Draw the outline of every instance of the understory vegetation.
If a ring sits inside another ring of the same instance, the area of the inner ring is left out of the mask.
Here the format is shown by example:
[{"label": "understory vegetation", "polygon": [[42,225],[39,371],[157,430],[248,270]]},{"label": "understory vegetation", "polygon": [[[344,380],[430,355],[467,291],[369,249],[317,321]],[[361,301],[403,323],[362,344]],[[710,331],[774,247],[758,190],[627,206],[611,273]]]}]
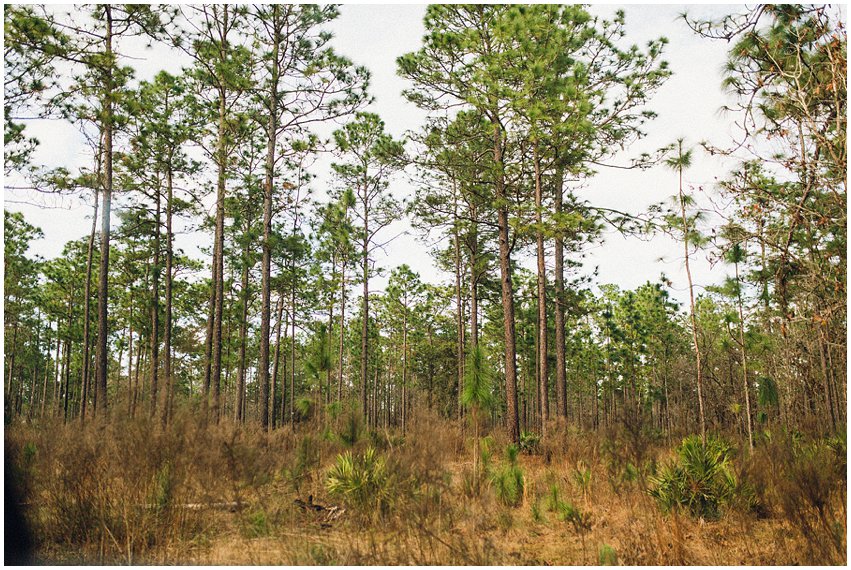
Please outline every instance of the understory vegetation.
[{"label": "understory vegetation", "polygon": [[716,437],[702,444],[699,437],[687,437],[673,453],[652,429],[643,429],[637,438],[613,431],[582,435],[575,427],[559,423],[540,450],[521,454],[498,429],[488,435],[482,485],[470,487],[472,434],[429,414],[415,414],[404,437],[398,430],[349,430],[350,412],[324,429],[314,424],[269,433],[227,422],[214,426],[204,425],[196,415],[182,409],[167,430],[147,418],[90,424],[81,429],[57,423],[37,429],[21,427],[7,433],[6,456],[24,493],[28,521],[38,544],[36,560],[43,563],[280,564],[843,564],[846,559],[846,441],[810,438],[797,433],[764,434],[764,443],[750,454],[745,441]]}]

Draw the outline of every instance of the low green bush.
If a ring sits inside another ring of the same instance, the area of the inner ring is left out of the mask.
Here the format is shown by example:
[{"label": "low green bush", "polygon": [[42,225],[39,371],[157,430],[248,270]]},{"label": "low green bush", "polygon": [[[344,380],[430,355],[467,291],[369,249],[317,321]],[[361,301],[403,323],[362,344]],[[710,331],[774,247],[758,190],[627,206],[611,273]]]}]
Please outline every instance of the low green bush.
[{"label": "low green bush", "polygon": [[509,445],[506,449],[506,464],[492,470],[490,476],[490,481],[497,497],[504,505],[512,507],[518,506],[523,501],[524,485],[525,482],[523,473],[517,462],[518,448],[513,445]]},{"label": "low green bush", "polygon": [[729,503],[735,495],[738,485],[731,463],[733,448],[726,442],[718,438],[707,438],[705,445],[699,436],[688,436],[676,450],[677,460],[661,470],[657,476],[650,478],[651,487],[649,492],[658,502],[663,511],[667,512],[676,508],[684,508],[693,516],[708,519],[717,519],[723,506]]},{"label": "low green bush", "polygon": [[392,476],[387,467],[386,459],[378,454],[374,448],[370,447],[362,454],[353,455],[350,451],[337,456],[336,463],[329,472],[326,481],[326,487],[330,494],[340,497],[348,506],[365,511],[372,509],[385,514],[389,509],[394,498]]}]

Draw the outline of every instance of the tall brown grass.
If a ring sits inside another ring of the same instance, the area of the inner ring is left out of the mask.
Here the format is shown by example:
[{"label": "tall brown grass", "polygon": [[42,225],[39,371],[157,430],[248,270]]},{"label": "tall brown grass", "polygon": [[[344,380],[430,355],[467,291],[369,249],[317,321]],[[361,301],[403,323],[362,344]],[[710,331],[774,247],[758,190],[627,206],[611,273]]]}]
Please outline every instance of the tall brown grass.
[{"label": "tall brown grass", "polygon": [[[326,427],[319,418],[269,433],[225,421],[212,425],[187,408],[165,430],[155,420],[118,418],[77,424],[11,425],[6,429],[5,452],[23,492],[26,515],[39,544],[35,560],[45,563],[224,564],[592,564],[614,560],[622,564],[839,564],[845,563],[846,470],[843,441],[776,436],[760,440],[754,453],[737,452],[733,469],[756,497],[747,505],[732,501],[715,521],[696,519],[683,510],[663,514],[648,491],[658,467],[674,459],[673,452],[658,435],[635,425],[599,434],[584,432],[557,420],[533,454],[521,454],[516,462],[524,477],[523,496],[509,506],[499,501],[491,479],[483,476],[474,493],[470,488],[472,441],[458,426],[424,410],[413,415],[408,431],[368,430],[355,418],[341,417]],[[327,476],[340,453],[360,454],[374,448],[392,482],[392,499],[380,514],[328,493]],[[504,464],[506,437],[498,428],[490,433],[494,467]],[[345,508],[338,516],[298,506],[293,500],[306,501],[311,495],[315,504]],[[546,507],[553,488],[557,488],[559,508]]]}]

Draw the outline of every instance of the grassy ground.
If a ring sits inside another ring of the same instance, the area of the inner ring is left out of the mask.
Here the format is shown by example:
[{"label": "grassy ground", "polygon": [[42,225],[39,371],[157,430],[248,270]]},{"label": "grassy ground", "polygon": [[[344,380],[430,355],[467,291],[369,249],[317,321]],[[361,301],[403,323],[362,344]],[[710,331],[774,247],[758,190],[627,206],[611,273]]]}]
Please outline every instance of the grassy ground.
[{"label": "grassy ground", "polygon": [[[320,428],[318,423],[279,430],[268,436],[255,430],[228,425],[207,426],[186,412],[167,431],[145,420],[69,426],[6,426],[6,456],[23,491],[26,514],[38,544],[36,560],[43,563],[267,564],[271,565],[344,564],[661,564],[846,564],[846,468],[844,451],[808,438],[783,436],[763,437],[753,454],[735,451],[729,466],[739,488],[748,488],[747,502],[731,495],[722,502],[716,517],[695,515],[686,508],[663,510],[649,492],[665,468],[677,459],[671,447],[641,430],[591,434],[556,425],[545,442],[532,446],[512,464],[499,433],[493,433],[474,476],[471,439],[454,424],[421,414],[405,436],[395,432],[368,433],[352,418],[340,417],[333,428]],[[348,477],[346,491],[329,492],[328,475],[335,468]],[[308,502],[310,495],[318,505],[339,507],[335,514],[299,508],[294,500]],[[339,454],[352,453],[348,471],[338,465]],[[370,447],[375,450],[372,465],[360,460]],[[511,473],[519,473],[522,489],[512,487]]]}]

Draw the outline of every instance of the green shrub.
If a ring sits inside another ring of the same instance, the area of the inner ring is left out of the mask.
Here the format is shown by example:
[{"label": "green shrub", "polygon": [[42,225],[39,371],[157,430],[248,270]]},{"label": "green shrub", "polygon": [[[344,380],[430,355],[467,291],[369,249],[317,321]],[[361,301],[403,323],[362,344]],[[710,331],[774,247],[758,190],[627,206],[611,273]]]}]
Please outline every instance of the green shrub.
[{"label": "green shrub", "polygon": [[583,494],[583,498],[587,499],[588,494],[590,490],[592,474],[590,469],[584,462],[580,461],[573,472],[573,477],[574,481]]},{"label": "green shrub", "polygon": [[591,528],[590,517],[587,513],[584,513],[570,503],[561,499],[560,491],[557,485],[552,485],[547,496],[546,505],[548,511],[555,512],[558,519],[563,522],[571,524],[576,532],[582,535]]},{"label": "green shrub", "polygon": [[300,420],[307,420],[312,417],[314,409],[314,402],[310,397],[304,396],[295,400],[294,407]]},{"label": "green shrub", "polygon": [[355,446],[362,436],[363,428],[361,417],[357,412],[351,411],[346,415],[343,426],[337,437],[343,445],[349,447]]},{"label": "green shrub", "polygon": [[284,470],[285,479],[291,484],[294,491],[299,492],[302,482],[307,476],[311,470],[319,466],[320,459],[318,443],[312,435],[306,435],[300,440],[296,450],[296,455],[295,460],[290,468]]},{"label": "green shrub", "polygon": [[152,504],[159,511],[165,510],[171,506],[175,489],[175,481],[173,475],[171,462],[166,461],[162,466],[155,474],[153,483]]},{"label": "green shrub", "polygon": [[518,448],[513,445],[509,445],[506,449],[506,456],[507,464],[493,470],[490,475],[490,481],[497,497],[505,506],[516,507],[522,502],[524,489],[524,475],[517,463]]},{"label": "green shrub", "polygon": [[363,454],[353,455],[350,451],[338,456],[335,466],[329,471],[326,482],[326,487],[331,494],[341,497],[349,506],[361,509],[376,509],[382,513],[386,512],[390,507],[394,497],[392,489],[392,477],[388,471],[385,458],[379,456],[374,448],[370,447]]},{"label": "green shrub", "polygon": [[262,510],[258,510],[248,515],[244,529],[244,533],[247,538],[257,538],[267,536],[270,534],[270,527],[266,513]]},{"label": "green shrub", "polygon": [[616,551],[610,545],[602,544],[599,549],[598,556],[598,562],[600,566],[618,566],[618,560]]},{"label": "green shrub", "polygon": [[685,508],[692,516],[713,519],[718,518],[722,507],[731,501],[738,487],[736,478],[731,463],[733,448],[723,440],[715,438],[707,438],[705,445],[699,436],[688,436],[676,450],[678,458],[676,462],[663,468],[658,476],[650,478],[651,487],[649,492],[658,502],[663,511],[667,512],[675,508]]},{"label": "green shrub", "polygon": [[537,454],[540,450],[541,435],[533,432],[524,431],[521,432],[519,446],[520,451],[529,454]]}]

